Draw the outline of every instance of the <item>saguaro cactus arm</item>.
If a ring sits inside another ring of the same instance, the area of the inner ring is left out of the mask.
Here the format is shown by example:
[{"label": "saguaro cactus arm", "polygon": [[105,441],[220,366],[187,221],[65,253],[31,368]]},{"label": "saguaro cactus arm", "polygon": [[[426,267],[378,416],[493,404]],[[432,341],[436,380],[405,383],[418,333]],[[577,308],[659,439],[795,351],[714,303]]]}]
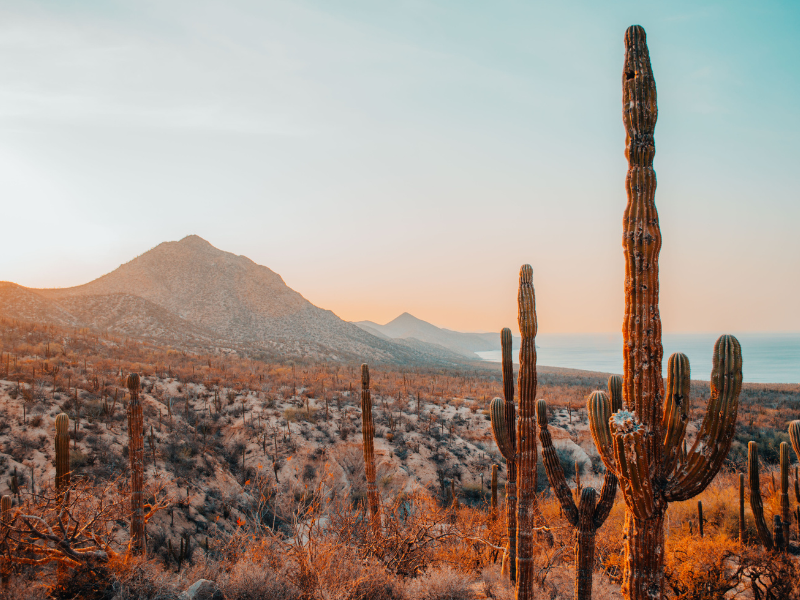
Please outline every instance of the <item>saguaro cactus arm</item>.
[{"label": "saguaro cactus arm", "polygon": [[625,410],[620,410],[610,418],[610,426],[613,438],[615,460],[624,498],[629,509],[637,519],[649,519],[653,514],[655,501],[653,488],[650,477],[650,461],[644,428],[638,421],[635,415]]},{"label": "saguaro cactus arm", "polygon": [[508,462],[515,461],[515,456],[514,445],[511,431],[513,428],[513,420],[510,424],[506,418],[506,404],[503,399],[496,397],[490,402],[490,413],[493,437],[498,448],[504,458]]},{"label": "saguaro cactus arm", "polygon": [[711,377],[711,395],[703,422],[684,464],[675,473],[665,492],[665,497],[669,502],[687,500],[702,492],[713,479],[721,467],[730,448],[734,435],[738,410],[738,403],[742,382],[742,360],[741,347],[737,339],[730,335],[722,335],[715,344]]},{"label": "saguaro cactus arm", "polygon": [[668,363],[668,380],[665,397],[665,404],[662,421],[662,429],[664,433],[664,460],[662,464],[662,477],[668,476],[678,463],[680,456],[690,412],[690,366],[688,357],[681,353],[676,353],[670,356]]},{"label": "saguaro cactus arm", "polygon": [[563,469],[552,442],[548,427],[546,401],[540,398],[537,402],[537,418],[539,429],[539,436],[542,446],[542,458],[548,479],[555,494],[560,503],[565,517],[572,526],[577,527],[579,523],[578,508],[575,503],[572,493],[566,481]]},{"label": "saguaro cactus arm", "polygon": [[595,446],[607,470],[609,470],[616,473],[617,467],[614,457],[614,448],[613,439],[609,423],[612,413],[612,408],[608,398],[605,394],[599,393],[592,393],[587,400],[587,412],[589,421],[590,429]]},{"label": "saguaro cactus arm", "polygon": [[[599,500],[598,500],[594,516],[595,525],[598,529],[605,521],[613,507],[618,485],[618,480],[614,469],[607,469],[604,478]],[[611,412],[616,412],[622,409],[622,378],[618,375],[611,375],[608,380],[608,395],[610,402]],[[608,419],[606,419],[606,427],[608,427]]]},{"label": "saguaro cactus arm", "polygon": [[504,416],[507,439],[507,469],[506,502],[509,577],[512,582],[516,582],[517,504],[517,490],[516,423],[516,409],[514,399],[514,380],[512,350],[512,336],[510,328],[503,328],[501,332],[502,370],[504,397]]}]

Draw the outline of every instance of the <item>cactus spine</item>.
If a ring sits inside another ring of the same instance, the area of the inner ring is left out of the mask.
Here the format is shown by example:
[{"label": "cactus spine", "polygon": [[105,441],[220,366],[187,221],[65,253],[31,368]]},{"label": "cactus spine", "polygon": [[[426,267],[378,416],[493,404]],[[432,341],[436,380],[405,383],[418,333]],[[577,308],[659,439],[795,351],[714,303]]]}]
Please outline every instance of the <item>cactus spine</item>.
[{"label": "cactus spine", "polygon": [[70,480],[69,417],[64,413],[60,413],[55,420],[55,457],[56,476],[55,478],[56,488],[61,495],[70,485]]},{"label": "cactus spine", "polygon": [[597,448],[607,467],[617,475],[626,505],[624,569],[622,591],[627,600],[651,600],[664,598],[664,517],[668,502],[688,500],[701,492],[718,472],[728,452],[734,431],[742,378],[741,346],[733,336],[722,336],[715,344],[711,382],[711,396],[703,423],[695,441],[684,457],[682,448],[689,408],[689,363],[684,355],[672,355],[666,394],[661,373],[663,353],[659,307],[658,259],[661,246],[661,236],[655,203],[656,179],[653,163],[655,153],[654,130],[657,118],[657,97],[644,28],[632,25],[625,33],[625,58],[623,72],[623,121],[626,131],[626,156],[629,166],[626,178],[627,204],[623,220],[623,244],[626,269],[625,283],[623,409],[611,415],[607,432],[603,424],[590,419],[590,424],[604,430],[593,433],[594,440],[611,441],[611,447]]},{"label": "cactus spine", "polygon": [[369,369],[367,363],[361,365],[362,392],[361,401],[363,447],[369,511],[374,528],[378,530],[380,526],[379,515],[379,499],[376,484],[376,474],[374,454],[374,426],[372,412]]},{"label": "cactus spine", "polygon": [[143,431],[143,411],[139,396],[140,390],[140,376],[136,373],[132,373],[127,376],[126,385],[130,393],[130,401],[127,408],[129,443],[129,453],[131,473],[131,525],[130,529],[131,541],[131,551],[135,553],[144,553],[146,549],[144,515],[143,490],[143,466],[144,454]]},{"label": "cactus spine", "polygon": [[507,528],[507,547],[504,559],[509,568],[509,577],[512,582],[516,582],[516,549],[517,527],[516,515],[517,503],[516,412],[514,400],[514,381],[512,355],[512,334],[510,328],[504,328],[501,332],[502,368],[504,399],[495,398],[490,405],[490,411],[493,435],[497,446],[507,463],[506,504]]},{"label": "cactus spine", "polygon": [[[548,479],[553,490],[561,505],[564,515],[572,526],[576,528],[576,557],[575,596],[576,600],[589,600],[592,595],[592,581],[596,531],[605,521],[613,506],[617,488],[617,478],[611,470],[607,469],[605,475],[598,503],[595,488],[588,487],[581,490],[577,507],[567,483],[562,466],[554,448],[548,426],[546,401],[542,399],[537,402],[537,414],[543,461]],[[601,391],[593,392],[588,399],[587,406],[590,416],[608,414],[621,409],[621,377],[612,375],[609,379],[609,395]]]}]

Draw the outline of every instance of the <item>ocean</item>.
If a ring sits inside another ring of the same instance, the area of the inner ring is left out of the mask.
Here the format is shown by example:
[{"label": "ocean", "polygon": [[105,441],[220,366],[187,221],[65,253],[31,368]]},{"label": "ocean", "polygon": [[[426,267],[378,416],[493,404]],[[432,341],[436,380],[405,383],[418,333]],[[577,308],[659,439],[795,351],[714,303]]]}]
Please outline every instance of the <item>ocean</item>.
[{"label": "ocean", "polygon": [[[541,365],[621,374],[623,363],[621,334],[553,334],[537,336],[537,362]],[[800,333],[776,334],[748,333],[735,336],[741,342],[743,357],[743,374],[745,382],[772,383],[800,383]],[[666,371],[668,355],[681,351],[689,357],[692,379],[707,381],[710,377],[713,346],[718,336],[713,334],[663,334],[664,358],[663,367]],[[501,351],[477,352],[484,361],[501,362]],[[518,348],[514,347],[514,361],[518,362]]]}]

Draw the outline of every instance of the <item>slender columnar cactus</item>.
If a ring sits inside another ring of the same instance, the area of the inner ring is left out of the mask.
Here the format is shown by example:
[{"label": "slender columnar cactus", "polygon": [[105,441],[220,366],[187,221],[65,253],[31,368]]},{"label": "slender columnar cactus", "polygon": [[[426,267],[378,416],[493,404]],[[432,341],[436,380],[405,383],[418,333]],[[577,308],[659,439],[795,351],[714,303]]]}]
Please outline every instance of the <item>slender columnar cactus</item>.
[{"label": "slender columnar cactus", "polygon": [[374,528],[379,529],[380,525],[379,508],[379,500],[376,482],[376,474],[374,454],[374,427],[372,413],[369,370],[367,363],[361,365],[362,393],[361,399],[362,419],[362,429],[365,473],[367,484],[367,497],[370,515]]},{"label": "slender columnar cactus", "polygon": [[700,537],[703,538],[704,536],[704,523],[703,510],[702,501],[698,500],[697,504],[698,510],[698,529]]},{"label": "slender columnar cactus", "polygon": [[[0,499],[0,515],[2,518],[2,537],[6,540],[0,548],[1,553],[4,554],[9,550],[7,539],[8,535],[8,530],[11,524],[13,499],[11,495],[3,495]],[[8,584],[11,565],[9,561],[3,560],[0,564],[0,576],[3,586],[7,586]]]},{"label": "slender columnar cactus", "polygon": [[55,478],[56,488],[61,494],[70,486],[70,456],[69,443],[70,439],[69,432],[69,417],[64,413],[60,413],[55,420],[55,458],[56,476]]},{"label": "slender columnar cactus", "polygon": [[502,368],[504,399],[497,398],[493,399],[490,405],[490,410],[492,429],[496,444],[507,464],[506,503],[507,529],[507,545],[503,563],[508,565],[511,582],[516,582],[516,545],[517,523],[516,518],[517,500],[516,413],[514,398],[514,381],[512,355],[512,334],[509,328],[504,328],[501,332]]},{"label": "slender columnar cactus", "polygon": [[[542,457],[548,479],[553,490],[561,505],[564,515],[572,526],[576,528],[576,555],[575,596],[576,600],[589,600],[592,595],[592,582],[596,531],[604,522],[612,509],[617,487],[617,478],[611,470],[607,469],[605,474],[599,502],[594,488],[588,487],[581,491],[577,507],[567,483],[563,468],[553,445],[548,426],[546,401],[540,398],[537,403],[537,416],[539,428],[539,438],[542,444]],[[619,384],[620,376],[613,376],[608,379],[611,398],[603,391],[594,391],[586,402],[590,415],[610,413],[621,409],[621,390]]]},{"label": "slender columnar cactus", "polygon": [[146,549],[143,492],[143,468],[144,454],[143,431],[143,412],[139,396],[140,390],[140,376],[136,373],[130,373],[127,378],[126,385],[130,393],[130,400],[127,411],[128,419],[129,451],[131,474],[131,526],[130,530],[131,540],[131,552],[144,554]]},{"label": "slender columnar cactus", "polygon": [[788,477],[790,459],[789,450],[789,445],[785,442],[781,442],[780,447],[780,499],[781,505],[782,535],[782,549],[788,549],[789,545],[791,529],[791,525],[790,504],[788,491],[789,483],[789,475]]},{"label": "slender columnar cactus", "polygon": [[759,460],[757,443],[751,440],[748,444],[748,474],[750,497],[750,504],[759,538],[766,549],[773,550],[773,538],[764,518],[763,504],[760,489]]},{"label": "slender columnar cactus", "polygon": [[491,512],[493,519],[496,515],[497,505],[497,500],[498,468],[498,464],[493,464],[491,471]]},{"label": "slender columnar cactus", "polygon": [[670,360],[666,394],[662,377],[663,354],[659,305],[658,259],[661,245],[661,236],[655,202],[656,178],[653,166],[655,152],[654,131],[657,118],[656,87],[651,67],[644,28],[632,25],[626,32],[623,77],[623,120],[626,131],[626,156],[629,166],[626,178],[627,204],[623,220],[623,242],[626,270],[625,280],[623,409],[610,416],[608,429],[594,421],[603,431],[593,432],[593,439],[611,443],[610,447],[597,448],[607,467],[617,475],[627,508],[625,527],[625,553],[622,592],[628,600],[662,599],[664,592],[664,518],[668,502],[688,500],[701,492],[717,474],[728,452],[734,431],[741,385],[741,351],[738,341],[731,336],[722,336],[715,344],[708,410],[694,443],[683,458],[682,448],[689,411],[689,364],[684,356],[676,355]]},{"label": "slender columnar cactus", "polygon": [[533,540],[534,518],[538,512],[536,493],[537,479],[536,393],[537,383],[535,338],[537,331],[537,321],[535,307],[535,295],[532,280],[532,267],[526,264],[521,267],[520,273],[518,299],[518,319],[521,341],[519,360],[519,413],[516,436],[517,460],[517,567],[516,600],[527,600],[533,598],[534,573],[533,568]]},{"label": "slender columnar cactus", "polygon": [[745,477],[743,473],[739,473],[739,542],[743,544],[745,540]]}]

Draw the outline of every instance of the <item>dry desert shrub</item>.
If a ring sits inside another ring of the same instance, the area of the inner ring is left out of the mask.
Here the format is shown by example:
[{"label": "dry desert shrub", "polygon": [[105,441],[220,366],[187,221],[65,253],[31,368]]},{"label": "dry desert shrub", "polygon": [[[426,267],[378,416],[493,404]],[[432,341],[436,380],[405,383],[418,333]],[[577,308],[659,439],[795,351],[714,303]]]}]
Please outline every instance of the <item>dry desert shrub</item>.
[{"label": "dry desert shrub", "polygon": [[422,600],[472,600],[477,597],[475,591],[475,578],[468,574],[448,566],[443,566],[430,569],[423,575],[409,581],[406,586],[407,597]]}]

